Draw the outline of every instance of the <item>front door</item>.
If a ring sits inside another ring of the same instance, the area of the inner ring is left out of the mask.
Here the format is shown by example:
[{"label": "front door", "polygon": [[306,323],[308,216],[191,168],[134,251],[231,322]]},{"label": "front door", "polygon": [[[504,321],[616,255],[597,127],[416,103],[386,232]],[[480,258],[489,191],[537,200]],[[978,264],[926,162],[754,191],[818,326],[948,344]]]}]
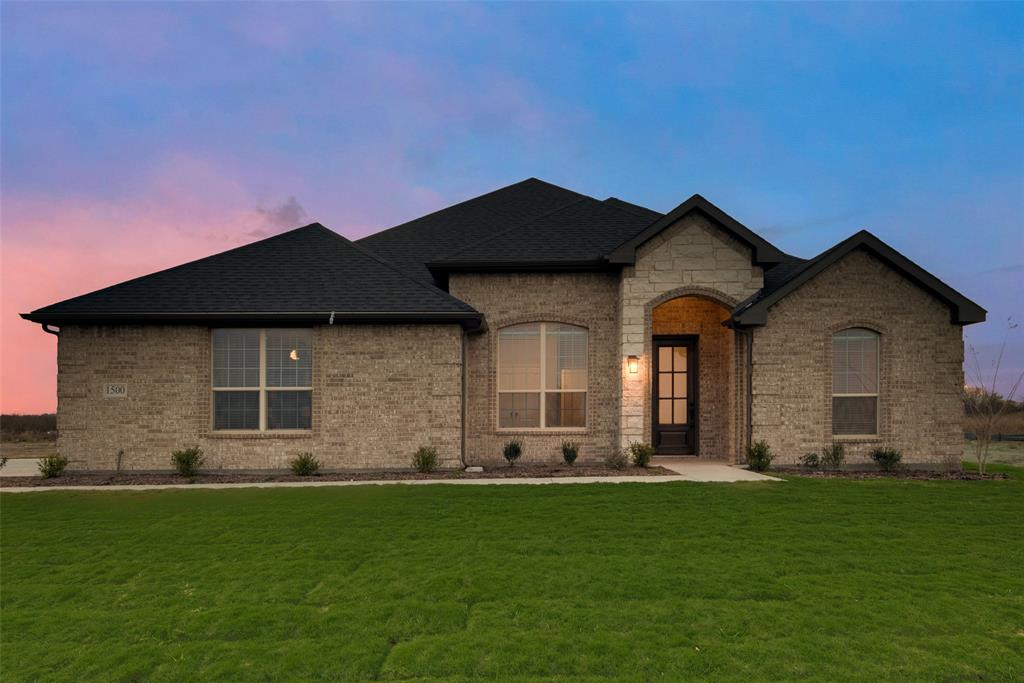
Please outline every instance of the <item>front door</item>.
[{"label": "front door", "polygon": [[674,455],[697,455],[697,337],[653,337],[654,374],[652,405],[653,420],[652,439],[657,454]]}]

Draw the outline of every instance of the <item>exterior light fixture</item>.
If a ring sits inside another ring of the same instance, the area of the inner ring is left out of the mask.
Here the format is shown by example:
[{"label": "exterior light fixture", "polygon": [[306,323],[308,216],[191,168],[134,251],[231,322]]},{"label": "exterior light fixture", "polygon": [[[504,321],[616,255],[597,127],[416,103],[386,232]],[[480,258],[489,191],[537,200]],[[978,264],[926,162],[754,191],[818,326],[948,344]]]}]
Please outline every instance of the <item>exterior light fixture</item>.
[{"label": "exterior light fixture", "polygon": [[299,361],[299,357],[298,350],[293,348],[290,352],[289,356],[291,360],[295,361]]},{"label": "exterior light fixture", "polygon": [[630,374],[638,374],[639,357],[635,355],[628,355],[627,360],[628,370]]}]

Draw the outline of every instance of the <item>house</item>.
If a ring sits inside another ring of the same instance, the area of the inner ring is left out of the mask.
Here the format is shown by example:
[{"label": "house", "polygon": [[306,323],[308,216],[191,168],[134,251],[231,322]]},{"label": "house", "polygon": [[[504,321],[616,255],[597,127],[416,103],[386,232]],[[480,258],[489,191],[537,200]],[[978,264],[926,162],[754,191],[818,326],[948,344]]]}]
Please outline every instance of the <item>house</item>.
[{"label": "house", "polygon": [[405,468],[419,445],[433,445],[446,467],[499,461],[501,445],[514,437],[524,441],[524,462],[557,461],[563,440],[579,442],[582,459],[598,459],[637,440],[652,443],[659,453],[738,461],[751,441],[765,440],[784,464],[836,441],[845,444],[848,462],[866,462],[872,449],[885,445],[901,449],[906,463],[958,463],[961,453],[962,327],[985,319],[985,311],[868,232],[860,232],[809,260],[789,255],[696,194],[665,215],[613,197],[601,201],[536,179],[528,179],[353,242],[317,223],[23,314],[58,337],[58,447],[76,469],[109,470],[118,462],[135,469],[167,469],[173,449],[198,444],[212,468],[283,468],[296,453],[313,452],[327,468]]}]

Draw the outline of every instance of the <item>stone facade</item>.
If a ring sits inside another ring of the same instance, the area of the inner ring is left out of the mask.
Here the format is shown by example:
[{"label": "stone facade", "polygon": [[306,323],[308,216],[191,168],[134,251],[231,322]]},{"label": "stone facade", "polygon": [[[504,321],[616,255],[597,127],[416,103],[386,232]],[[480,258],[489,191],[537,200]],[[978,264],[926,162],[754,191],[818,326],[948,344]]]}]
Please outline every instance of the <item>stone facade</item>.
[{"label": "stone facade", "polygon": [[[958,463],[962,454],[961,404],[959,397],[963,382],[962,326],[951,323],[948,306],[864,250],[856,250],[784,298],[769,310],[767,326],[753,329],[753,440],[765,439],[776,454],[778,463],[795,463],[804,452],[818,452],[833,441],[845,444],[848,463],[868,463],[871,450],[884,445],[902,450],[904,463]],[[849,327],[865,327],[880,333],[880,372],[878,434],[876,438],[833,437],[831,433],[832,334]]]},{"label": "stone facade", "polygon": [[[312,452],[326,469],[409,468],[413,451],[426,443],[437,447],[442,467],[458,467],[461,444],[461,329],[456,325],[339,325],[314,327],[312,429],[307,433],[223,434],[211,430],[211,332],[206,326],[82,326],[62,326],[58,350],[58,451],[70,459],[69,469],[115,470],[120,450],[123,470],[167,470],[171,451],[194,445],[203,448],[208,469],[282,469],[298,452]],[[125,383],[126,398],[103,398],[105,383]]]},{"label": "stone facade", "polygon": [[[501,462],[501,444],[515,437],[524,441],[523,462],[554,462],[561,460],[560,447],[564,439],[581,443],[580,461],[601,460],[617,446],[620,384],[621,373],[617,350],[619,334],[618,305],[619,279],[617,273],[530,273],[452,274],[449,283],[449,292],[485,314],[488,326],[486,333],[467,336],[466,460],[472,464]],[[497,331],[503,327],[521,322],[568,322],[588,329],[588,412],[586,429],[536,430],[498,430],[496,371]]]},{"label": "stone facade", "polygon": [[[621,324],[620,355],[623,382],[620,443],[624,448],[630,441],[651,441],[651,360],[652,311],[657,306],[678,297],[698,297],[731,309],[735,304],[753,294],[763,286],[763,273],[760,267],[752,265],[751,250],[699,213],[691,213],[649,240],[638,249],[634,266],[625,267],[621,276],[620,289]],[[731,434],[701,453],[704,457],[732,458],[729,449],[736,449],[736,419],[738,404],[734,402],[732,407],[721,406],[730,412],[732,424]],[[626,371],[626,358],[631,355],[640,357],[639,372],[633,376]],[[742,345],[733,344],[733,367],[741,363]],[[701,404],[701,425],[705,419],[705,406]],[[706,431],[702,429],[700,433],[703,447]],[[735,383],[731,394],[736,396]]]}]

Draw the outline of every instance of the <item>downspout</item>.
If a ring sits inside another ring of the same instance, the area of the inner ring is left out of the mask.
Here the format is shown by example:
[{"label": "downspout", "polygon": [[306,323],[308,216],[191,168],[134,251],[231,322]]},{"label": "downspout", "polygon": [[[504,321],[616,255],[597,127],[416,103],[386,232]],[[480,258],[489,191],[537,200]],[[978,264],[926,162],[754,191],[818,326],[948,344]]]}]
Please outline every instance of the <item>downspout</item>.
[{"label": "downspout", "polygon": [[746,445],[752,444],[752,387],[753,365],[752,359],[753,339],[753,334],[754,328],[748,328],[746,332],[746,413],[745,421],[746,423]]},{"label": "downspout", "polygon": [[467,358],[466,345],[468,332],[463,328],[462,333],[461,358],[461,402],[460,409],[461,413],[460,426],[460,450],[459,459],[464,470],[468,466],[466,460],[466,433],[467,405],[468,382],[466,362]]}]

